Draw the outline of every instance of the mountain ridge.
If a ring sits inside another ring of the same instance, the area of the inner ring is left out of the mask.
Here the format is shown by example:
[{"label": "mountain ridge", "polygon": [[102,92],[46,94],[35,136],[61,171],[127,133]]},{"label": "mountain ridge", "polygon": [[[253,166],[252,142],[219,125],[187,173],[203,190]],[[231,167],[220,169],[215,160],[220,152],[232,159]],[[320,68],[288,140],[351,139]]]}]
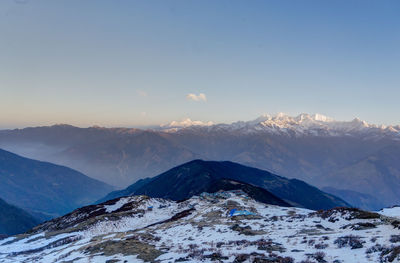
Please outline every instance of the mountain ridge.
[{"label": "mountain ridge", "polygon": [[[134,184],[123,190],[111,193],[100,201],[110,200],[111,198],[120,197],[124,195],[146,195],[157,198],[164,198],[178,201],[190,198],[191,196],[212,190],[229,190],[227,189],[214,189],[219,179],[232,180],[265,189],[272,194],[294,206],[304,207],[310,209],[327,209],[339,206],[349,206],[349,204],[334,196],[323,192],[317,188],[309,185],[302,181],[295,179],[290,179],[259,169],[238,164],[233,162],[225,161],[219,162],[215,161],[193,160],[192,161],[182,164],[156,176],[148,179],[137,182],[140,186]],[[127,189],[131,189],[130,193]]]},{"label": "mountain ridge", "polygon": [[[65,128],[69,129],[73,128],[84,129],[113,130],[130,133],[140,131],[154,131],[177,132],[184,129],[201,128],[209,130],[215,129],[236,130],[243,130],[245,127],[253,132],[268,132],[285,134],[290,135],[290,131],[294,131],[294,135],[321,135],[338,136],[358,132],[362,132],[368,135],[370,129],[373,132],[382,132],[386,135],[393,134],[395,137],[400,136],[400,124],[396,125],[372,124],[362,120],[357,117],[349,121],[336,120],[330,117],[317,113],[312,114],[302,113],[296,116],[292,116],[281,112],[274,115],[268,114],[264,114],[252,120],[246,121],[238,121],[230,123],[217,123],[210,121],[206,121],[192,120],[188,118],[178,121],[173,121],[167,124],[161,124],[152,128],[136,128],[114,127],[106,127],[95,125],[87,127],[80,127],[62,123],[48,126],[35,126],[23,128],[9,129],[0,130],[0,133],[6,131],[21,131],[25,129],[48,128]],[[313,132],[307,132],[307,130],[313,130]],[[320,129],[320,133],[315,133]]]},{"label": "mountain ridge", "polygon": [[45,214],[52,217],[61,215],[70,211],[80,206],[88,204],[96,200],[102,193],[106,193],[113,189],[111,186],[86,176],[70,168],[49,163],[26,158],[4,150],[0,149],[0,179],[3,181],[0,185],[0,197],[10,204],[15,205],[26,210],[32,214],[39,213]]},{"label": "mountain ridge", "polygon": [[0,235],[12,235],[24,233],[40,223],[40,220],[34,217],[26,211],[13,205],[9,204],[0,198]]},{"label": "mountain ridge", "polygon": [[66,215],[41,224],[24,234],[0,240],[0,261],[6,263],[38,261],[43,262],[63,261],[68,262],[212,262],[352,262],[398,262],[400,256],[396,243],[399,235],[399,209],[387,209],[377,213],[342,207],[323,211],[314,211],[302,208],[277,206],[258,202],[241,191],[219,191],[215,194],[203,193],[180,202],[157,198],[151,198],[144,195],[118,198],[104,203],[80,208]]},{"label": "mountain ridge", "polygon": [[338,121],[321,114],[309,114],[303,113],[293,117],[283,113],[279,113],[275,115],[264,114],[254,120],[246,121],[239,121],[228,124],[215,124],[211,122],[192,121],[189,119],[183,121],[181,126],[180,122],[174,121],[167,125],[161,125],[160,129],[167,132],[178,132],[187,129],[198,129],[210,131],[214,130],[237,131],[244,133],[256,133],[265,132],[275,134],[294,136],[300,136],[304,135],[311,136],[349,136],[356,134],[366,136],[375,136],[379,134],[387,136],[393,136],[394,139],[400,139],[400,125],[380,125],[370,124],[357,118],[350,121]]},{"label": "mountain ridge", "polygon": [[[400,182],[400,163],[395,160],[400,150],[400,142],[396,126],[388,127],[367,124],[357,119],[344,125],[339,122],[340,133],[328,129],[323,125],[332,125],[336,128],[336,122],[322,115],[300,115],[293,122],[284,120],[295,118],[282,114],[274,117],[266,115],[254,121],[236,123],[232,125],[218,124],[211,126],[191,126],[170,131],[166,129],[107,128],[101,127],[79,128],[67,125],[0,131],[0,147],[31,158],[43,160],[73,168],[89,176],[116,186],[123,189],[140,179],[153,176],[176,166],[194,159],[213,160],[220,161],[227,160],[269,171],[290,178],[296,178],[321,188],[332,187],[342,190],[348,190],[370,195],[385,206],[400,204],[400,193],[392,187]],[[281,119],[290,128],[266,126],[261,123],[267,122],[272,118]],[[340,191],[341,197],[355,203],[360,201],[359,197]],[[393,157],[387,158],[387,152],[394,153]],[[391,169],[381,169],[382,165],[388,165]],[[302,130],[297,126],[299,121],[303,123]],[[361,187],[367,179],[369,186]],[[381,189],[374,189],[373,185],[379,185]],[[373,204],[369,209],[377,208]],[[336,180],[342,177],[346,180]],[[317,128],[322,125],[323,129]],[[390,148],[394,150],[384,150]]]}]

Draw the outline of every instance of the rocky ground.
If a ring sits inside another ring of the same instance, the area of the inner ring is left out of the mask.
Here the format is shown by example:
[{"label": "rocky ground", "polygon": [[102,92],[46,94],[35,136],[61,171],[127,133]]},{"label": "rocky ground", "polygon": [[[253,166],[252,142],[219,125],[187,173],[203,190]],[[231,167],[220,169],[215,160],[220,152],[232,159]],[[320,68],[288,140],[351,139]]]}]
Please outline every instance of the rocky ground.
[{"label": "rocky ground", "polygon": [[396,218],[398,209],[386,210],[380,214],[348,208],[340,208],[324,211],[317,211],[268,205],[254,201],[240,191],[229,191],[215,194],[203,194],[181,202],[176,202],[142,196],[126,197],[79,209],[67,215],[45,223],[35,228],[28,233],[0,240],[0,262],[186,262],[273,262],[280,263],[301,262],[305,263],[314,262],[400,262],[400,219]]}]

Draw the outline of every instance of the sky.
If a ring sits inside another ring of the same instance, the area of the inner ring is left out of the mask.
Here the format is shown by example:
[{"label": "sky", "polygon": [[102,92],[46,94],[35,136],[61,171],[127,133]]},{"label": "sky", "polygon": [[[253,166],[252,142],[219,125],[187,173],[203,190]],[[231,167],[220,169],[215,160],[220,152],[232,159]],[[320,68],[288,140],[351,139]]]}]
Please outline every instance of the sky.
[{"label": "sky", "polygon": [[5,128],[46,125],[65,123],[85,127],[94,125],[131,127],[161,124],[184,119],[229,123],[234,121],[255,119],[262,114],[283,112],[293,116],[302,113],[319,113],[341,120],[350,120],[356,117],[377,124],[400,124],[400,1],[343,0],[331,1],[294,1],[279,0],[247,1],[231,0],[227,1],[187,0],[168,1],[70,0],[1,0],[0,5],[0,127]]}]

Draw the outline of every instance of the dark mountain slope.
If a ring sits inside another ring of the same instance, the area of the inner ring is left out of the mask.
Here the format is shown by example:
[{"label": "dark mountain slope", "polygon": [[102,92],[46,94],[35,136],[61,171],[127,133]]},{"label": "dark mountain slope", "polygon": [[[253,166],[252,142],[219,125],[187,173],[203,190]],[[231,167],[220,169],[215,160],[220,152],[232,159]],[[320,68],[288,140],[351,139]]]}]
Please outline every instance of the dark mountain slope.
[{"label": "dark mountain slope", "polygon": [[0,199],[0,235],[13,235],[22,233],[32,228],[40,223],[38,220],[25,211],[21,209],[7,203],[4,200]]},{"label": "dark mountain slope", "polygon": [[133,194],[138,195],[142,194],[154,197],[168,198],[174,200],[182,200],[205,191],[213,186],[214,182],[223,179],[228,179],[242,182],[263,188],[270,192],[274,195],[293,205],[313,209],[326,209],[339,206],[350,206],[346,202],[336,197],[323,192],[316,188],[307,184],[302,181],[294,179],[290,180],[286,178],[272,174],[266,171],[241,165],[236,163],[226,161],[222,162],[195,160],[174,168],[153,178],[139,188],[134,185],[130,186],[135,191],[130,192],[125,189],[118,193],[113,193],[113,197],[129,194]]},{"label": "dark mountain slope", "polygon": [[106,184],[88,177],[81,173],[66,167],[25,158],[0,149],[0,198],[11,204],[15,205],[33,213],[37,212],[55,216],[64,214],[76,208],[93,202],[106,193],[114,188]]},{"label": "dark mountain slope", "polygon": [[274,205],[290,207],[291,205],[271,193],[263,188],[237,181],[228,179],[218,179],[211,183],[209,187],[204,192],[213,193],[217,192],[221,190],[226,191],[237,190],[241,190],[245,193],[251,198],[259,202]]}]

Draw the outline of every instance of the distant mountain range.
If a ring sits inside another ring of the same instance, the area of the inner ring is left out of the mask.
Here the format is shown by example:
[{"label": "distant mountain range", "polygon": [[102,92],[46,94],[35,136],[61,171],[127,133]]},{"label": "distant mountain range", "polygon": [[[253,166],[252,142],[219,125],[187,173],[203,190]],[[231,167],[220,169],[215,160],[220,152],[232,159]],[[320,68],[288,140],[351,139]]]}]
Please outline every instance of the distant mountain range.
[{"label": "distant mountain range", "polygon": [[350,190],[344,190],[336,189],[332,187],[325,187],[320,190],[322,190],[335,196],[339,196],[346,200],[352,200],[351,204],[355,207],[361,208],[364,209],[368,209],[372,211],[377,211],[381,209],[383,207],[385,207],[383,203],[373,196],[368,194],[365,194]]},{"label": "distant mountain range", "polygon": [[13,235],[22,233],[30,229],[39,224],[40,221],[25,211],[21,209],[7,203],[4,200],[0,199],[0,236],[5,235]]},{"label": "distant mountain range", "polygon": [[69,168],[46,162],[42,162],[22,157],[7,151],[0,149],[0,198],[4,199],[6,202],[24,209],[31,214],[42,219],[47,219],[53,217],[62,215],[84,205],[91,203],[113,190],[114,188],[104,183],[88,177],[81,173]]},{"label": "distant mountain range", "polygon": [[180,122],[174,121],[169,124],[160,126],[160,129],[168,132],[176,132],[183,129],[191,128],[198,129],[201,127],[209,131],[233,131],[241,133],[256,133],[265,132],[273,134],[296,136],[303,136],[307,135],[316,136],[354,136],[368,138],[372,138],[389,137],[400,140],[400,125],[392,126],[370,124],[357,118],[350,121],[338,121],[320,114],[301,114],[294,117],[281,113],[274,116],[266,114],[261,116],[254,120],[250,121],[240,121],[229,124],[216,124],[209,122],[194,121],[187,119]]},{"label": "distant mountain range", "polygon": [[[319,114],[312,115],[304,114],[295,117],[279,114],[275,116],[264,115],[252,121],[227,124],[217,124],[186,120],[182,122],[175,122],[155,129],[105,128],[98,127],[82,128],[64,125],[0,131],[0,147],[33,158],[68,166],[92,177],[120,187],[125,187],[142,178],[151,177],[176,166],[194,159],[215,160],[220,161],[227,160],[262,169],[290,178],[297,178],[320,188],[329,187],[336,189],[338,195],[350,203],[359,203],[363,209],[375,209],[379,206],[390,206],[400,203],[400,163],[398,159],[400,151],[400,126],[383,126],[369,124],[358,119],[346,122],[334,120]],[[371,197],[369,201],[364,198]]]},{"label": "distant mountain range", "polygon": [[233,162],[222,162],[195,160],[174,168],[159,175],[153,178],[138,181],[138,182],[121,191],[116,191],[111,193],[97,203],[120,197],[130,195],[146,195],[152,197],[169,199],[178,201],[186,199],[204,192],[216,192],[220,190],[241,190],[245,192],[254,199],[263,202],[283,206],[287,206],[291,205],[315,210],[322,209],[328,209],[341,206],[350,206],[346,202],[336,197],[323,192],[316,188],[296,179],[289,179],[272,174],[266,171],[241,165]]}]

